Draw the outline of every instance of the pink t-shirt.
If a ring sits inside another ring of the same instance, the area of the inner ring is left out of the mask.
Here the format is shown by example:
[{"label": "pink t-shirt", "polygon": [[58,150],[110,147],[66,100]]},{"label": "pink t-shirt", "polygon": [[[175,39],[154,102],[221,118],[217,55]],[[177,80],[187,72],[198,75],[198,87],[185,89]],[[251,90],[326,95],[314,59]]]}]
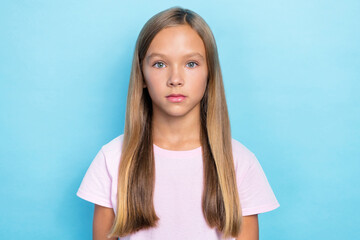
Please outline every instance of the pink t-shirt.
[{"label": "pink t-shirt", "polygon": [[[207,225],[202,212],[201,203],[203,176],[203,167],[201,146],[195,149],[183,151],[176,151],[164,149],[154,144],[155,167],[156,171],[154,195],[154,206],[157,215],[160,219],[156,228],[141,230],[119,240],[147,240],[151,239],[162,240],[174,240],[195,239],[214,240],[221,239],[221,233]],[[237,140],[232,139],[232,144],[237,184],[243,216],[257,214],[274,210],[280,206],[255,155]],[[93,203],[106,207],[113,208],[116,215],[117,173],[120,159],[123,134],[103,146],[95,157],[87,171],[77,192],[77,196]]]}]

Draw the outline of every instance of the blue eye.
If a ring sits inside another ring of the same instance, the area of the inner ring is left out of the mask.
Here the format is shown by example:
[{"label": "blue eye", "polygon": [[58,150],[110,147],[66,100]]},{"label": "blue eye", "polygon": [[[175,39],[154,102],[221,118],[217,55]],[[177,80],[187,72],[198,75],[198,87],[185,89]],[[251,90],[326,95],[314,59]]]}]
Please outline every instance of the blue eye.
[{"label": "blue eye", "polygon": [[[162,62],[157,62],[152,66],[154,66],[157,68],[162,68],[166,65]],[[156,67],[156,66],[157,66],[158,67]]]},{"label": "blue eye", "polygon": [[194,68],[196,64],[197,65],[199,65],[195,62],[190,62],[186,65],[189,65],[190,68]]}]

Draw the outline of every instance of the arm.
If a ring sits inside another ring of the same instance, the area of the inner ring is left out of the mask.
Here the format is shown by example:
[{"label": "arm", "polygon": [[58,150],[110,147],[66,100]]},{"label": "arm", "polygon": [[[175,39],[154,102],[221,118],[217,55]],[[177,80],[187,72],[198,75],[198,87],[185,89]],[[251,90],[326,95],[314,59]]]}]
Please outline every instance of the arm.
[{"label": "arm", "polygon": [[109,208],[94,204],[95,206],[94,210],[93,225],[93,240],[117,240],[117,238],[110,238],[112,239],[107,238],[107,235],[112,225],[115,215],[112,208]]},{"label": "arm", "polygon": [[237,240],[259,240],[259,233],[258,220],[258,216],[256,213],[255,215],[245,216],[243,216],[243,223],[242,230],[240,234],[236,239]]}]

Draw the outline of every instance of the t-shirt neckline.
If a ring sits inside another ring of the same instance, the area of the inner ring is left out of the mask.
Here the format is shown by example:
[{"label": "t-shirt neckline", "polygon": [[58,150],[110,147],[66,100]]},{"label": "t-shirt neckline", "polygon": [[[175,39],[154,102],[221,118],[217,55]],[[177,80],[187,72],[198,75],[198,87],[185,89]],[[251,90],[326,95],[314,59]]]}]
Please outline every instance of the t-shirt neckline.
[{"label": "t-shirt neckline", "polygon": [[202,152],[202,147],[200,146],[196,148],[189,150],[173,150],[165,149],[160,147],[155,144],[153,144],[154,150],[154,154],[157,155],[164,156],[162,157],[177,159],[182,158],[186,158],[198,156],[201,156]]}]

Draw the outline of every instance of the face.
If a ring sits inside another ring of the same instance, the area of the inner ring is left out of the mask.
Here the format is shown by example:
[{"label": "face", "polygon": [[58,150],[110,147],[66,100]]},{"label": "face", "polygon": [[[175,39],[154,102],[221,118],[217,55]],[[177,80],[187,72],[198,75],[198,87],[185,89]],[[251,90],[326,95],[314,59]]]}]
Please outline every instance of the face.
[{"label": "face", "polygon": [[177,117],[184,116],[188,114],[200,114],[200,102],[204,94],[206,88],[208,73],[205,48],[203,41],[197,33],[189,25],[181,25],[179,26],[174,26],[163,29],[155,36],[151,43],[143,60],[142,69],[144,75],[145,81],[144,87],[146,87],[152,100],[153,110],[153,114],[161,114],[168,117]]}]

